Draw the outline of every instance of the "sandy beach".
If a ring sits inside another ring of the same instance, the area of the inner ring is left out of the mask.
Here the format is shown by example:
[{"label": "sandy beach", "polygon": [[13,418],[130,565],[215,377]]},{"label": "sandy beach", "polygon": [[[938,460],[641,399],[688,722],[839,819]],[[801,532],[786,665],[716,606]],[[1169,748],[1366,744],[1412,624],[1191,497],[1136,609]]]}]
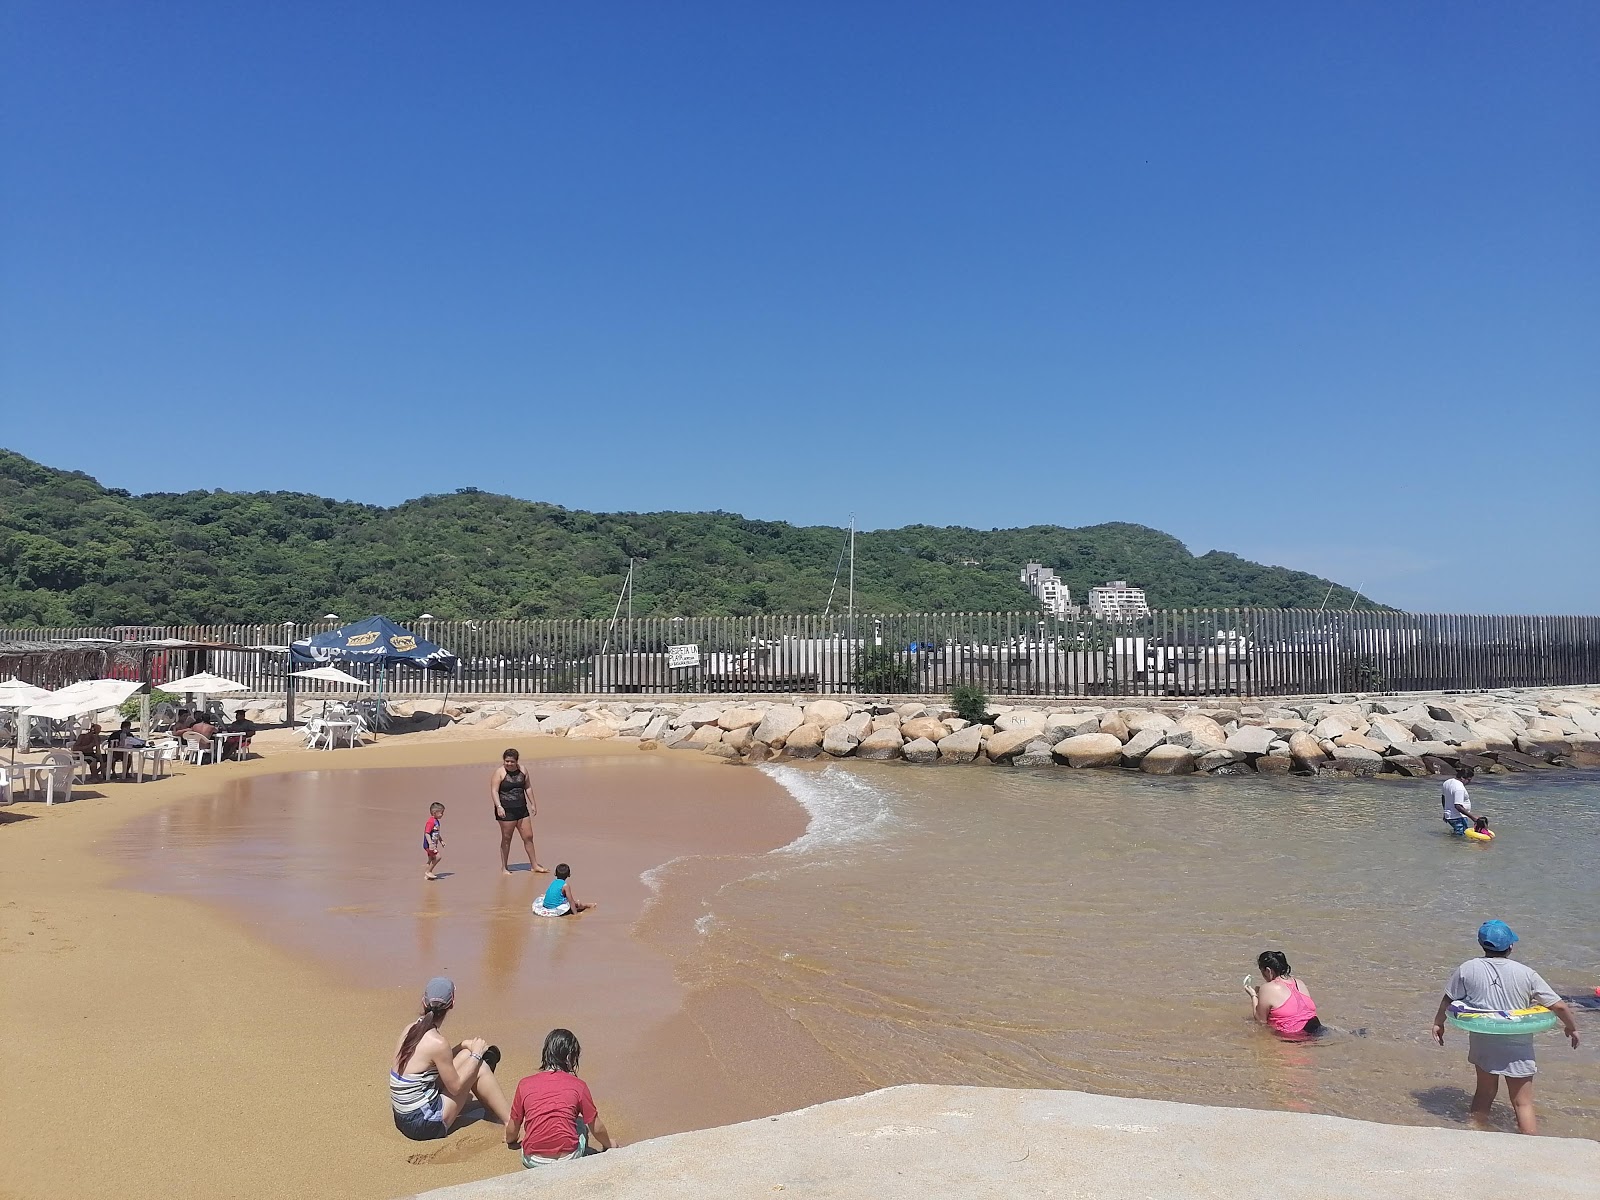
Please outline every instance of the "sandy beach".
[{"label": "sandy beach", "polygon": [[[383,1063],[400,1028],[414,1013],[412,963],[447,960],[460,992],[447,1034],[483,1034],[503,1047],[506,1086],[537,1066],[538,1041],[550,1026],[567,1023],[585,1040],[583,1072],[622,1141],[718,1124],[858,1091],[867,1086],[733,977],[698,980],[692,992],[675,978],[674,961],[692,938],[696,898],[717,887],[735,862],[789,842],[805,829],[805,811],[757,773],[622,744],[577,745],[498,735],[469,740],[424,736],[317,755],[268,745],[266,758],[194,769],[166,781],[91,786],[71,805],[18,804],[1,812],[0,952],[15,1044],[26,1048],[0,1082],[16,1145],[0,1194],[24,1199],[117,1193],[129,1197],[396,1196],[515,1169],[495,1125],[472,1124],[439,1143],[408,1143],[389,1121]],[[536,827],[545,866],[570,856],[599,910],[555,929],[538,928],[525,906],[549,876],[499,875],[496,832],[475,795],[448,797],[446,880],[426,885],[414,851],[427,803],[411,792],[472,764],[486,775],[504,744],[519,743],[542,800]],[[263,920],[259,898],[170,894],[227,875],[226,852],[244,839],[301,829],[279,792],[299,780],[340,793],[338,807],[317,796],[316,837],[358,866],[343,878],[336,862],[294,861],[294,885]],[[472,955],[461,953],[451,922],[479,929]],[[659,901],[639,874],[689,853],[661,872]],[[525,1015],[500,1007],[511,994],[529,1002]],[[386,944],[395,929],[439,931]],[[398,830],[369,801],[393,804]],[[268,833],[241,822],[252,811]],[[583,773],[586,762],[617,768]]]}]

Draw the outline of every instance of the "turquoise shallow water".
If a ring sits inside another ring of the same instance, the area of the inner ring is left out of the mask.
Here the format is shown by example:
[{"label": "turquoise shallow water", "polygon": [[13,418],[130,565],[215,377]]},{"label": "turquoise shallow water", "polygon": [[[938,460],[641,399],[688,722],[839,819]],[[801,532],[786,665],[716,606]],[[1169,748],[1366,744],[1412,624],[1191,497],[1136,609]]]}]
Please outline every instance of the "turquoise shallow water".
[{"label": "turquoise shallow water", "polygon": [[[1473,1079],[1463,1034],[1436,1048],[1427,1031],[1449,970],[1476,951],[1472,931],[1487,916],[1504,917],[1523,937],[1517,954],[1578,1003],[1585,1044],[1574,1052],[1557,1034],[1540,1036],[1538,1097],[1545,1133],[1600,1138],[1600,860],[1600,777],[1558,772],[1480,779],[1472,797],[1501,835],[1487,847],[1452,838],[1439,818],[1437,783],[1232,779],[1155,780],[1113,772],[851,766],[766,768],[812,810],[811,833],[714,896],[699,917],[703,952],[679,964],[693,982],[745,981],[877,1083],[929,1082],[1062,1087],[1217,1104],[1293,1109],[1406,1123],[1461,1122]],[[1239,981],[1262,948],[1284,949],[1336,1033],[1311,1045],[1288,1045],[1251,1023]]]}]

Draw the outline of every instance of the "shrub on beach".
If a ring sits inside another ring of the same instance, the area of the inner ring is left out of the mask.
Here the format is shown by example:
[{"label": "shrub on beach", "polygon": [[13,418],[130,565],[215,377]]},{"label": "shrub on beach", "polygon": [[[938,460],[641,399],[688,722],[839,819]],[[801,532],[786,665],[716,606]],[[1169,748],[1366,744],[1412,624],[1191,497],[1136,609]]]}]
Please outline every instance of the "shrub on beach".
[{"label": "shrub on beach", "polygon": [[952,691],[951,698],[952,706],[960,718],[975,726],[987,723],[990,718],[987,710],[988,698],[983,690],[973,685],[959,685]]},{"label": "shrub on beach", "polygon": [[[164,703],[175,706],[183,700],[181,696],[153,688],[149,696],[150,709],[153,713],[160,704]],[[141,708],[141,696],[137,693],[119,705],[119,711],[122,716],[128,718],[137,718]]]}]

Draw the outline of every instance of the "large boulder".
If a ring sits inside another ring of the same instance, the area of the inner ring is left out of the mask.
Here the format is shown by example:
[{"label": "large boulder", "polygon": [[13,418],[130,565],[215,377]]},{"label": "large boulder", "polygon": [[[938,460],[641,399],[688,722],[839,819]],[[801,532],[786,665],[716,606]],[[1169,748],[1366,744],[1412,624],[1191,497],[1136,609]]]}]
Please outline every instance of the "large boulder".
[{"label": "large boulder", "polygon": [[1195,769],[1195,760],[1192,752],[1189,748],[1168,744],[1164,744],[1153,748],[1142,757],[1139,768],[1142,772],[1155,775],[1180,775],[1192,773]]},{"label": "large boulder", "polygon": [[741,754],[748,750],[751,744],[751,728],[747,726],[723,732],[721,740],[723,744],[731,746]]},{"label": "large boulder", "polygon": [[1043,740],[1035,739],[1026,746],[1023,751],[1012,759],[1012,764],[1017,767],[1027,768],[1050,767],[1054,766],[1053,750],[1051,744]]},{"label": "large boulder", "polygon": [[1426,777],[1431,773],[1427,764],[1422,758],[1408,754],[1395,754],[1385,758],[1383,765],[1384,771],[1414,778]]},{"label": "large boulder", "polygon": [[571,729],[588,721],[588,715],[575,709],[543,719],[530,712],[517,713],[508,717],[500,727],[509,732],[537,732],[564,733]]},{"label": "large boulder", "polygon": [[760,724],[766,714],[762,710],[750,707],[738,707],[727,710],[718,717],[716,723],[725,731],[746,728],[754,728]]},{"label": "large boulder", "polygon": [[709,755],[731,761],[736,761],[741,757],[740,752],[735,746],[720,740],[702,747],[702,751]]},{"label": "large boulder", "polygon": [[919,737],[905,743],[902,748],[903,757],[908,761],[923,764],[937,762],[939,755],[939,748],[935,742],[925,737]]},{"label": "large boulder", "polygon": [[1569,747],[1565,739],[1536,735],[1531,733],[1517,737],[1515,744],[1516,750],[1525,755],[1538,758],[1553,759],[1566,753]]},{"label": "large boulder", "polygon": [[723,703],[705,702],[688,707],[671,721],[673,725],[701,725],[716,722],[726,708]]},{"label": "large boulder", "polygon": [[595,720],[586,722],[571,729],[567,734],[568,738],[581,739],[600,740],[618,737],[618,730],[608,722]]},{"label": "large boulder", "polygon": [[790,733],[786,739],[784,749],[789,756],[799,759],[808,759],[817,757],[821,752],[825,731],[822,727],[808,723],[803,723]]},{"label": "large boulder", "polygon": [[689,740],[694,734],[694,726],[680,726],[670,727],[663,731],[659,737],[659,744],[666,748],[698,749],[699,747],[690,745]]},{"label": "large boulder", "polygon": [[1372,750],[1361,747],[1338,747],[1334,752],[1332,765],[1337,772],[1360,777],[1372,777],[1382,770],[1384,760],[1382,755]]},{"label": "large boulder", "polygon": [[869,733],[859,744],[856,750],[856,757],[871,760],[887,760],[901,757],[904,740],[896,728],[883,728]]},{"label": "large boulder", "polygon": [[1396,746],[1408,743],[1414,740],[1413,732],[1408,725],[1388,715],[1376,714],[1369,719],[1367,737],[1375,741],[1380,741]]},{"label": "large boulder", "polygon": [[1307,731],[1310,727],[1308,722],[1293,717],[1279,716],[1265,718],[1261,722],[1262,726],[1272,731],[1281,737],[1285,737],[1295,732]]},{"label": "large boulder", "polygon": [[1227,775],[1252,773],[1252,768],[1245,756],[1224,748],[1206,752],[1197,758],[1196,765],[1200,770],[1209,774],[1222,774]]},{"label": "large boulder", "polygon": [[1164,714],[1139,710],[1126,710],[1121,713],[1124,723],[1132,735],[1149,729],[1153,729],[1165,732],[1176,727],[1176,722],[1170,717]]},{"label": "large boulder", "polygon": [[1290,755],[1285,752],[1279,753],[1275,752],[1257,757],[1254,761],[1254,765],[1258,773],[1266,775],[1287,775],[1294,768],[1294,762]]},{"label": "large boulder", "polygon": [[1100,733],[1115,737],[1119,743],[1125,743],[1131,735],[1129,728],[1119,713],[1112,712],[1106,714],[1100,719],[1099,726]]},{"label": "large boulder", "polygon": [[1353,732],[1365,727],[1365,722],[1353,719],[1343,714],[1335,714],[1324,717],[1315,724],[1312,730],[1313,735],[1321,739],[1333,739],[1343,734]]},{"label": "large boulder", "polygon": [[1347,748],[1352,747],[1366,749],[1382,754],[1391,749],[1391,743],[1384,740],[1375,739],[1356,733],[1347,733],[1334,738],[1335,746]]},{"label": "large boulder", "polygon": [[1166,737],[1166,730],[1152,727],[1133,733],[1128,742],[1122,746],[1121,759],[1124,766],[1136,766],[1150,750],[1163,743]]},{"label": "large boulder", "polygon": [[[540,718],[532,713],[515,714],[506,718],[499,727],[512,732],[531,727],[527,723],[532,722],[539,732],[550,734],[564,733],[588,722],[589,716],[580,709],[572,708],[555,712],[548,716]],[[497,715],[505,716],[503,712]]]},{"label": "large boulder", "polygon": [[1046,722],[1046,712],[1030,709],[1014,709],[997,717],[994,724],[997,731],[1006,732],[1030,728],[1035,729],[1042,728]]},{"label": "large boulder", "polygon": [[1054,727],[1063,730],[1061,738],[1099,732],[1099,724],[1101,713],[1081,713],[1079,714],[1059,714],[1047,722],[1047,731]]},{"label": "large boulder", "polygon": [[788,736],[804,722],[804,712],[798,705],[779,704],[767,709],[752,736],[755,741],[765,744],[780,746],[784,744]]},{"label": "large boulder", "polygon": [[[1224,748],[1227,736],[1220,725],[1210,718],[1197,713],[1186,713],[1177,720],[1177,728],[1190,734],[1189,743],[1191,748],[1198,752]],[[1176,740],[1169,734],[1168,741],[1172,742]]]},{"label": "large boulder", "polygon": [[1455,723],[1463,725],[1469,724],[1474,715],[1461,705],[1442,701],[1431,701],[1426,703],[1426,707],[1431,718],[1437,721]]},{"label": "large boulder", "polygon": [[839,701],[828,699],[820,699],[807,704],[804,709],[805,723],[819,725],[825,729],[844,722],[849,716],[851,710],[849,706]]},{"label": "large boulder", "polygon": [[1573,705],[1568,713],[1569,719],[1584,733],[1592,735],[1600,735],[1600,711],[1593,711]]},{"label": "large boulder", "polygon": [[998,730],[986,740],[984,748],[988,758],[994,762],[1006,762],[1018,754],[1037,736],[1038,726],[1029,725],[1008,730]]},{"label": "large boulder", "polygon": [[984,733],[988,727],[979,725],[972,725],[949,735],[937,743],[941,761],[960,763],[972,762],[982,748]]},{"label": "large boulder", "polygon": [[1317,738],[1309,732],[1294,732],[1289,737],[1289,752],[1298,769],[1315,771],[1319,769],[1326,760],[1327,756]]},{"label": "large boulder", "polygon": [[1468,726],[1473,736],[1470,740],[1481,742],[1488,750],[1513,749],[1515,744],[1516,732],[1502,724],[1487,719],[1473,722]]},{"label": "large boulder", "polygon": [[721,742],[723,731],[713,723],[708,722],[698,725],[685,743],[691,747],[700,748]]},{"label": "large boulder", "polygon": [[1120,763],[1123,751],[1123,741],[1110,733],[1101,732],[1072,736],[1053,746],[1053,754],[1058,760],[1067,762],[1072,767],[1083,768],[1116,766]]},{"label": "large boulder", "polygon": [[1263,727],[1245,726],[1239,728],[1225,738],[1224,749],[1248,755],[1260,755],[1268,753],[1275,738],[1273,731]]},{"label": "large boulder", "polygon": [[945,723],[931,716],[918,716],[902,721],[900,729],[902,736],[908,740],[923,739],[936,743],[948,736],[951,731]]},{"label": "large boulder", "polygon": [[848,722],[842,722],[828,728],[822,740],[822,748],[826,753],[835,757],[845,757],[853,753],[865,734],[864,727],[860,725],[854,726]]},{"label": "large boulder", "polygon": [[1431,719],[1414,722],[1411,727],[1413,734],[1418,741],[1441,741],[1455,743],[1467,740],[1472,736],[1470,729],[1464,724]]}]

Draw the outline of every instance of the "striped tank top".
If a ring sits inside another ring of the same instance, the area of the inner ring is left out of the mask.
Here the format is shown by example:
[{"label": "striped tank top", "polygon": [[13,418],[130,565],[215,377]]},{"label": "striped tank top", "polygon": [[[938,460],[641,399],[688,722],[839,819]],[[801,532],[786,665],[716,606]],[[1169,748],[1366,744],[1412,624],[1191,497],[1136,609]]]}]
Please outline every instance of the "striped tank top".
[{"label": "striped tank top", "polygon": [[440,1081],[437,1068],[431,1066],[418,1074],[400,1074],[391,1070],[389,1077],[392,1108],[395,1113],[404,1114],[419,1111],[429,1106],[440,1095]]}]

